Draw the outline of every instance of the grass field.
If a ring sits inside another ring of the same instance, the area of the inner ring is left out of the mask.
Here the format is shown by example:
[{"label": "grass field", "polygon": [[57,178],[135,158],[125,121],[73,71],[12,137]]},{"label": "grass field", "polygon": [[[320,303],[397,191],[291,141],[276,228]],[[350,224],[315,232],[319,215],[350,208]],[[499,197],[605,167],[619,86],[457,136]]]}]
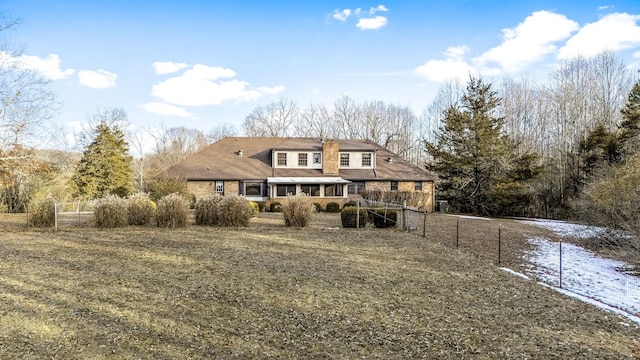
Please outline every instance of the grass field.
[{"label": "grass field", "polygon": [[[279,214],[263,214],[246,229],[224,229],[192,226],[176,231],[139,227],[111,230],[67,227],[59,232],[24,229],[20,217],[0,217],[0,358],[87,359],[312,358],[543,359],[622,359],[640,356],[640,329],[626,324],[619,318],[497,269],[493,259],[451,249],[450,216],[430,215],[428,239],[391,229],[340,229],[339,214],[317,214],[310,229],[285,229]],[[516,263],[524,233],[542,231],[507,220],[501,222],[510,256],[505,261]],[[463,229],[470,234],[487,234],[487,246],[494,243],[495,223],[476,221]]]}]

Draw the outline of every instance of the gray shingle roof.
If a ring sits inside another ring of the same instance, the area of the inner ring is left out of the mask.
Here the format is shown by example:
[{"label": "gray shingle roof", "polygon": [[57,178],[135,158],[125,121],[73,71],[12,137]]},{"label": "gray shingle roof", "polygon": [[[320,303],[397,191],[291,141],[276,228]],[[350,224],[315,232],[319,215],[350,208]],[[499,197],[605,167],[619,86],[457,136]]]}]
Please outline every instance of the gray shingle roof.
[{"label": "gray shingle roof", "polygon": [[[281,150],[322,151],[322,139],[312,138],[241,137],[225,137],[167,170],[167,175],[183,178],[189,180],[257,180],[269,177],[302,177],[311,176],[315,177],[330,176],[335,177],[336,175],[323,175],[321,170],[315,169],[284,169],[271,167],[271,150]],[[437,180],[435,175],[409,163],[377,144],[364,140],[338,140],[340,151],[376,151],[376,169],[341,169],[338,175],[345,179],[354,181],[363,180],[433,181]],[[387,162],[388,158],[392,158],[392,162]],[[242,149],[242,156],[238,154]]]}]

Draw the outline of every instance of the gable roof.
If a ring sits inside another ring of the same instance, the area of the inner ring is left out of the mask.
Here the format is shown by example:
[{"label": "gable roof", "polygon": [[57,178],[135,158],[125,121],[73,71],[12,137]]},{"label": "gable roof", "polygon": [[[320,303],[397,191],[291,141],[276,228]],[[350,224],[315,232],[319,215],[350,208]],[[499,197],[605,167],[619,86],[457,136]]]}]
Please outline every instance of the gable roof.
[{"label": "gable roof", "polygon": [[[336,174],[323,174],[321,169],[297,169],[271,168],[271,150],[294,151],[322,151],[322,140],[315,138],[242,137],[225,137],[194,154],[167,170],[167,175],[190,180],[264,180],[268,177],[335,177]],[[435,175],[409,163],[386,149],[372,142],[364,140],[338,140],[340,151],[373,151],[376,155],[376,169],[340,169],[338,176],[351,181],[378,180],[421,181],[436,181]],[[238,153],[242,149],[242,156]],[[391,157],[391,162],[387,161]]]}]

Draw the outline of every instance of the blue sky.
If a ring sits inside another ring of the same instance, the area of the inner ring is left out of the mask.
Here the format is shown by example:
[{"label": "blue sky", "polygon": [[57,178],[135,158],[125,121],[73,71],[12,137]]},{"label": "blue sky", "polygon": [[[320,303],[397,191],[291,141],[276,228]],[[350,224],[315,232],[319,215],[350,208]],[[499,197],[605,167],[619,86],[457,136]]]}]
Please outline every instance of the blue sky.
[{"label": "blue sky", "polygon": [[19,29],[5,33],[12,44],[24,47],[23,62],[49,79],[63,106],[53,119],[61,126],[76,127],[99,108],[121,107],[125,109],[135,128],[186,126],[207,131],[218,125],[230,124],[240,128],[245,116],[253,109],[282,97],[295,100],[302,109],[312,102],[330,105],[345,93],[359,101],[379,100],[410,106],[418,116],[432,100],[441,81],[456,76],[466,80],[471,72],[494,78],[526,74],[544,77],[557,62],[581,54],[589,56],[606,49],[617,51],[631,67],[640,69],[640,5],[639,1],[432,1],[317,1],[313,2],[291,1],[63,1],[0,0],[0,11],[23,20]]}]

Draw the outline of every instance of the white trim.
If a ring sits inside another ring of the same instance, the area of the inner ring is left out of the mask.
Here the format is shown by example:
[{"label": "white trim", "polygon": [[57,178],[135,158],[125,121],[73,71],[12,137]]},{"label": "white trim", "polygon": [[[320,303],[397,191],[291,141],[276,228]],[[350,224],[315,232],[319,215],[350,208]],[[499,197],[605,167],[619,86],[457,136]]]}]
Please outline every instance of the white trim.
[{"label": "white trim", "polygon": [[267,177],[267,184],[347,184],[352,182],[339,177]]}]

